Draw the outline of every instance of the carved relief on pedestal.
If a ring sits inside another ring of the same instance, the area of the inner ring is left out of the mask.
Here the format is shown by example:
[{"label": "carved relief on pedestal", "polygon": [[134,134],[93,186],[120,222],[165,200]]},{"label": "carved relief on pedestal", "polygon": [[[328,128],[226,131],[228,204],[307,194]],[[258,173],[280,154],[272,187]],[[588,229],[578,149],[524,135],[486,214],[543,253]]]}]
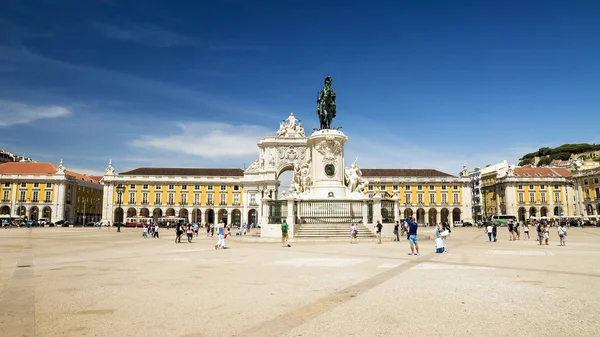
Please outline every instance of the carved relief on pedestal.
[{"label": "carved relief on pedestal", "polygon": [[336,158],[341,154],[343,150],[343,146],[341,141],[337,140],[332,136],[328,136],[325,140],[316,145],[315,149],[323,156],[323,164],[336,164]]}]

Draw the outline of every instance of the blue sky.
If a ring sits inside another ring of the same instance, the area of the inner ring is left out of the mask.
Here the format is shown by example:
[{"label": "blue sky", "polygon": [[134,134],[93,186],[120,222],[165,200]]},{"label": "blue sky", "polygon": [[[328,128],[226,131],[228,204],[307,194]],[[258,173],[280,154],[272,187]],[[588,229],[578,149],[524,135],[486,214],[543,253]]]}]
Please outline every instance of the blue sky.
[{"label": "blue sky", "polygon": [[63,157],[68,169],[92,173],[102,172],[111,158],[118,172],[141,166],[242,167],[258,157],[256,142],[263,136],[275,134],[280,121],[293,111],[309,131],[318,126],[315,99],[325,76],[330,75],[337,95],[338,115],[335,121],[349,137],[346,147],[347,159],[358,157],[360,167],[436,168],[456,175],[465,160],[470,168],[506,160],[516,162],[519,156],[540,147],[583,142],[600,143],[598,126],[600,62],[600,3],[593,1],[388,1],[252,1],[248,0],[180,1],[63,0],[45,1],[3,0],[0,5],[0,148],[56,163]]}]

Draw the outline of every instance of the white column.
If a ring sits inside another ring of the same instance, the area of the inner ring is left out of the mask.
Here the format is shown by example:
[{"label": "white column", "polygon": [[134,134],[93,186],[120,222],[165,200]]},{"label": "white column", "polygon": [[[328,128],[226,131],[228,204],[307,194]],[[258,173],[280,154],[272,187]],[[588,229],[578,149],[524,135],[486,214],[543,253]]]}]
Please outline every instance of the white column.
[{"label": "white column", "polygon": [[362,218],[363,225],[367,226],[368,222],[368,207],[367,200],[364,200],[362,204],[362,208],[363,220]]},{"label": "white column", "polygon": [[376,224],[378,220],[379,221],[381,222],[382,221],[381,208],[381,198],[382,200],[380,193],[375,193],[374,197],[373,198],[374,203],[373,204],[373,223]]},{"label": "white column", "polygon": [[54,198],[53,203],[55,208],[55,212],[53,212],[54,222],[62,220],[66,218],[65,209],[65,202],[66,192],[65,181],[56,180],[58,181],[55,183],[54,194]]},{"label": "white column", "polygon": [[294,210],[294,203],[296,199],[293,197],[288,197],[287,200],[287,216],[286,221],[289,226],[289,228],[288,232],[289,238],[293,238],[294,234],[295,223]]}]

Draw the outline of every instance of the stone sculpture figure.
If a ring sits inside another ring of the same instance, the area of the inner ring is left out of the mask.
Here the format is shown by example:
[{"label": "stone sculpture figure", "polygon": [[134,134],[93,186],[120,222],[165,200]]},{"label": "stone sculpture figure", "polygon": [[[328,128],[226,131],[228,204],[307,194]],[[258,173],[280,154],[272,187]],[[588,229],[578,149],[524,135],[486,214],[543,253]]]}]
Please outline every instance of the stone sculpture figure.
[{"label": "stone sculpture figure", "polygon": [[318,96],[317,103],[318,103],[317,114],[319,117],[321,130],[326,129],[332,129],[332,121],[336,116],[336,95],[334,91],[331,87],[332,78],[329,76],[327,76],[324,81],[324,87],[320,92]]},{"label": "stone sculpture figure", "polygon": [[349,168],[345,168],[345,177],[346,185],[350,193],[363,192],[369,182],[362,177],[362,173],[360,169],[356,164],[356,159],[355,162],[351,164]]},{"label": "stone sculpture figure", "polygon": [[281,121],[280,126],[277,132],[277,137],[293,137],[297,138],[301,137],[305,137],[304,129],[301,125],[299,120],[290,112],[290,116],[286,119]]}]

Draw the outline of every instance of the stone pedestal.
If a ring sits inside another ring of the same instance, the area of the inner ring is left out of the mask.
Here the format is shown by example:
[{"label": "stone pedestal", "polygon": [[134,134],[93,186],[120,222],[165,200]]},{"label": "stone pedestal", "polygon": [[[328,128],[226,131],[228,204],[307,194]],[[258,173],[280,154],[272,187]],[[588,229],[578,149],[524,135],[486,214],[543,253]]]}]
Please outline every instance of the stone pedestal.
[{"label": "stone pedestal", "polygon": [[309,138],[307,143],[311,152],[311,158],[312,186],[310,192],[312,198],[318,199],[337,198],[335,199],[345,198],[347,189],[344,183],[344,144],[347,138],[340,130],[316,130]]}]

